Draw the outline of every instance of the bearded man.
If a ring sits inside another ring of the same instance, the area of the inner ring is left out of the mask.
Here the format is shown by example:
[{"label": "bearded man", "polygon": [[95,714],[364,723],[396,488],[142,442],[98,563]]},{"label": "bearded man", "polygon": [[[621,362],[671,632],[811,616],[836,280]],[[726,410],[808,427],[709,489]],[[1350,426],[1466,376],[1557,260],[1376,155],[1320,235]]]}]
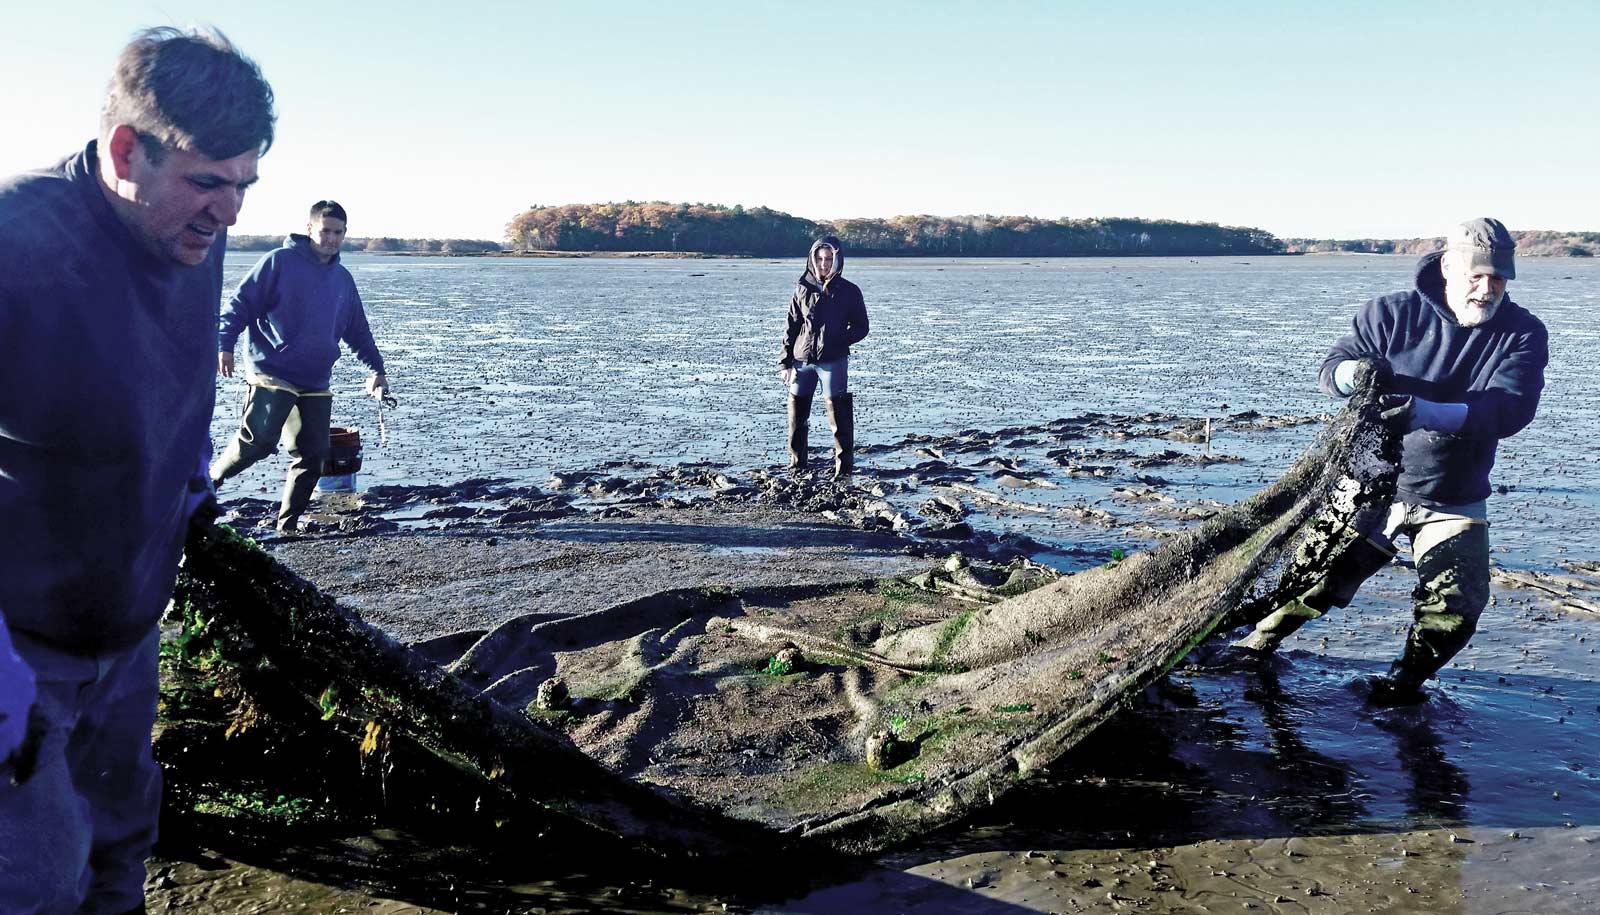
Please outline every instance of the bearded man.
[{"label": "bearded man", "polygon": [[1394,537],[1404,533],[1410,541],[1419,583],[1414,592],[1414,618],[1401,656],[1386,676],[1373,679],[1371,701],[1380,705],[1421,702],[1421,685],[1469,643],[1489,596],[1489,525],[1486,505],[1498,443],[1522,430],[1534,417],[1544,384],[1549,342],[1544,324],[1506,295],[1507,282],[1515,278],[1514,240],[1500,220],[1478,217],[1458,225],[1447,235],[1445,250],[1424,256],[1417,265],[1414,288],[1373,299],[1358,309],[1351,330],[1336,342],[1319,370],[1320,386],[1330,395],[1344,397],[1354,392],[1361,359],[1377,364],[1388,416],[1404,433],[1396,498],[1383,530],[1362,541],[1337,560],[1326,579],[1266,617],[1235,648],[1259,655],[1269,653],[1304,623],[1351,601],[1361,584],[1394,558]]}]

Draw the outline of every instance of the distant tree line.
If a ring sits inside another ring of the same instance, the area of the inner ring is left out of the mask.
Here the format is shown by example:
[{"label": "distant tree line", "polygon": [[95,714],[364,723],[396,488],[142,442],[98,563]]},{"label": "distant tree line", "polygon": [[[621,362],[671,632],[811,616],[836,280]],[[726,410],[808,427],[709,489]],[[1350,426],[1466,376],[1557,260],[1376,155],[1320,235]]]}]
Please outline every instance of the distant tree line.
[{"label": "distant tree line", "polygon": [[[342,250],[348,252],[442,254],[468,254],[499,253],[504,249],[499,242],[476,239],[444,239],[377,237],[347,237]],[[283,245],[284,236],[272,235],[231,235],[228,241],[230,250],[243,251],[268,251]]]},{"label": "distant tree line", "polygon": [[[1294,238],[1285,240],[1287,250],[1292,253],[1359,253],[1421,255],[1442,249],[1444,245],[1443,237],[1403,239],[1353,239],[1347,240]],[[1511,232],[1516,241],[1518,254],[1527,256],[1588,257],[1600,255],[1600,233],[1592,232],[1567,233],[1538,230]]]},{"label": "distant tree line", "polygon": [[648,251],[787,256],[806,250],[813,238],[830,233],[839,237],[848,251],[857,255],[1020,256],[1270,254],[1284,252],[1283,242],[1264,230],[1162,220],[1126,219],[1047,219],[990,215],[947,217],[919,215],[817,222],[761,207],[631,202],[530,207],[512,219],[507,228],[507,244],[512,251],[634,252]]}]

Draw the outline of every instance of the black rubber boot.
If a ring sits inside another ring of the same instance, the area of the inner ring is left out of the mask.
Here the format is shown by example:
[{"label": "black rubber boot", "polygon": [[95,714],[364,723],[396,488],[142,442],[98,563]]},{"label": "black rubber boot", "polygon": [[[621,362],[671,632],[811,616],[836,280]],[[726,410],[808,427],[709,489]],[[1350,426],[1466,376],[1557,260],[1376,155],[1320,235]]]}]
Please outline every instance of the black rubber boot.
[{"label": "black rubber boot", "polygon": [[1421,703],[1427,699],[1422,685],[1435,675],[1465,643],[1476,628],[1472,624],[1466,627],[1466,636],[1446,651],[1442,651],[1428,640],[1428,634],[1414,625],[1409,632],[1401,657],[1392,664],[1387,674],[1371,678],[1372,691],[1369,700],[1373,705],[1388,706],[1401,706]]},{"label": "black rubber boot", "polygon": [[834,479],[849,477],[853,472],[854,414],[852,394],[844,394],[827,398],[826,405],[829,422],[833,433],[834,455]]},{"label": "black rubber boot", "polygon": [[808,462],[808,440],[809,416],[814,398],[810,396],[803,397],[791,395],[788,401],[788,438],[789,470],[797,472],[805,470]]},{"label": "black rubber boot", "polygon": [[1422,680],[1416,678],[1414,672],[1405,669],[1402,662],[1395,662],[1388,674],[1371,677],[1369,681],[1370,690],[1368,701],[1373,705],[1383,707],[1394,707],[1415,705],[1426,701],[1427,696],[1421,687]]}]

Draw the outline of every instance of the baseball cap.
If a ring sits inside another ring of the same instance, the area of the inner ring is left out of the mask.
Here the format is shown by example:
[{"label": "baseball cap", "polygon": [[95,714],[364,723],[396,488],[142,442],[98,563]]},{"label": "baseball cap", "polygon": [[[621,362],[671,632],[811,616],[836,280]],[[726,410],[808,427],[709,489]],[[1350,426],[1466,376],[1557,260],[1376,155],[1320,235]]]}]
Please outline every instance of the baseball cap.
[{"label": "baseball cap", "polygon": [[1510,233],[1500,221],[1492,218],[1482,217],[1466,221],[1453,228],[1446,238],[1447,249],[1468,253],[1471,272],[1503,277],[1508,280],[1515,278],[1514,251],[1516,244]]}]

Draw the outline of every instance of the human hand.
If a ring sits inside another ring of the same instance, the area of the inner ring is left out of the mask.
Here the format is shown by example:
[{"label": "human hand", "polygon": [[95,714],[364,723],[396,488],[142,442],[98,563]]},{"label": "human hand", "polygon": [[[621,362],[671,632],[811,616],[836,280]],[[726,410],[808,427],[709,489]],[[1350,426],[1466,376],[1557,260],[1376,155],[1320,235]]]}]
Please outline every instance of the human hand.
[{"label": "human hand", "polygon": [[385,373],[374,373],[367,380],[365,387],[366,392],[375,399],[382,400],[390,395],[390,389]]},{"label": "human hand", "polygon": [[793,384],[795,369],[792,367],[784,367],[780,369],[779,375],[784,385],[788,386]]},{"label": "human hand", "polygon": [[234,356],[232,352],[219,352],[218,357],[218,373],[221,377],[230,378],[234,377],[235,365]]}]

